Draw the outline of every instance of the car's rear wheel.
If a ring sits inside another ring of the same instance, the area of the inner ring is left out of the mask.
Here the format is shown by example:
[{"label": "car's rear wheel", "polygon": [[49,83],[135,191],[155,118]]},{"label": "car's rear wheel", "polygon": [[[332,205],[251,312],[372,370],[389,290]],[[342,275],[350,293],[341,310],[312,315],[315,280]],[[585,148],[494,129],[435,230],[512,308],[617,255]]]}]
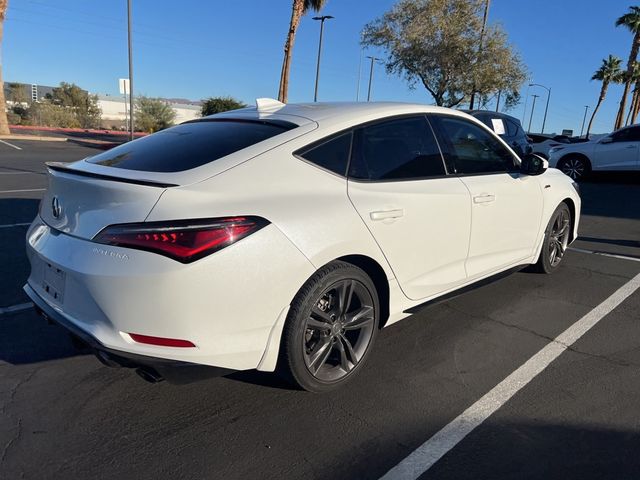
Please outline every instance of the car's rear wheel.
[{"label": "car's rear wheel", "polygon": [[554,272],[559,266],[563,259],[568,245],[571,232],[571,213],[566,203],[561,203],[557,208],[551,217],[547,226],[539,259],[534,266],[534,270],[543,273],[549,274]]},{"label": "car's rear wheel", "polygon": [[362,368],[371,349],[377,334],[379,321],[379,300],[374,284],[364,271],[348,263],[337,261],[324,266],[306,282],[292,302],[283,333],[282,350],[280,369],[283,374],[303,389],[314,392],[325,392],[343,384]]},{"label": "car's rear wheel", "polygon": [[558,163],[558,169],[576,181],[584,178],[590,173],[590,166],[589,162],[585,157],[573,155],[571,155],[561,159]]}]

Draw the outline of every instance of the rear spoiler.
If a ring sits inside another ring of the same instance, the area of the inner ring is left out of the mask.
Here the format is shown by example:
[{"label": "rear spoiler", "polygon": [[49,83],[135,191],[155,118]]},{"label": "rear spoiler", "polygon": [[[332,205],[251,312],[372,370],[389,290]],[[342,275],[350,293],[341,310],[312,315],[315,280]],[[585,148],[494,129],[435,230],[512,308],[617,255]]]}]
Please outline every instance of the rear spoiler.
[{"label": "rear spoiler", "polygon": [[94,178],[102,180],[141,185],[162,188],[166,188],[180,186],[176,184],[166,183],[145,179],[133,179],[95,173],[86,171],[78,170],[68,167],[67,164],[59,162],[46,162],[45,165],[51,170],[73,175]]}]

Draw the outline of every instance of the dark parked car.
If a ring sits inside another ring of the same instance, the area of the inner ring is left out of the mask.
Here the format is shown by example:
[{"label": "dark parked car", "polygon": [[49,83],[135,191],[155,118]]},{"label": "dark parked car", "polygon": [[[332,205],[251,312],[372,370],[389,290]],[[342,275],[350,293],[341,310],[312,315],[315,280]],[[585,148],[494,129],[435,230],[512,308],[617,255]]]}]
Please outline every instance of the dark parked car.
[{"label": "dark parked car", "polygon": [[532,152],[533,149],[521,124],[520,120],[507,114],[483,110],[468,110],[467,113],[475,117],[489,127],[505,141],[521,157]]}]

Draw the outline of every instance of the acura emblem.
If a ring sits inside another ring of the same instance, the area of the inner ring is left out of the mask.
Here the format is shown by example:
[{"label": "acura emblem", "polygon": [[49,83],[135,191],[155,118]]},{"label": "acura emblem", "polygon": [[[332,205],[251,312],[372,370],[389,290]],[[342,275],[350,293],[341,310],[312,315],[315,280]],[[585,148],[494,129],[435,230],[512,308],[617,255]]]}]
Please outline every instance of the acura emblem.
[{"label": "acura emblem", "polygon": [[60,218],[62,212],[62,208],[59,200],[57,196],[54,196],[52,200],[52,211],[53,217],[57,219]]}]

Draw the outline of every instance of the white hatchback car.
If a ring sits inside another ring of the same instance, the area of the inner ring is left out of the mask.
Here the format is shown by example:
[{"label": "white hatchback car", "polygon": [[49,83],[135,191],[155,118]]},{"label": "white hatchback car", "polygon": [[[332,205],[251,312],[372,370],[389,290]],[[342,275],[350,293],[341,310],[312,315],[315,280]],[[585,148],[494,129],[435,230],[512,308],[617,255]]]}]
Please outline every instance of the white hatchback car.
[{"label": "white hatchback car", "polygon": [[640,171],[640,124],[620,129],[606,136],[594,141],[552,147],[549,152],[549,163],[551,167],[556,167],[575,180],[583,178],[593,171]]},{"label": "white hatchback car", "polygon": [[252,369],[281,372],[310,392],[329,390],[351,378],[366,362],[379,328],[393,324],[433,299],[509,269],[531,264],[547,274],[558,268],[568,244],[576,238],[581,202],[572,180],[533,155],[521,161],[505,143],[480,122],[463,113],[438,107],[391,103],[314,104],[284,105],[272,100],[258,100],[258,106],[191,121],[71,164],[49,164],[48,187],[38,215],[27,233],[27,248],[32,270],[25,289],[41,313],[86,341],[105,364],[135,367],[148,380],[179,380],[194,366],[217,367],[215,373]]}]

